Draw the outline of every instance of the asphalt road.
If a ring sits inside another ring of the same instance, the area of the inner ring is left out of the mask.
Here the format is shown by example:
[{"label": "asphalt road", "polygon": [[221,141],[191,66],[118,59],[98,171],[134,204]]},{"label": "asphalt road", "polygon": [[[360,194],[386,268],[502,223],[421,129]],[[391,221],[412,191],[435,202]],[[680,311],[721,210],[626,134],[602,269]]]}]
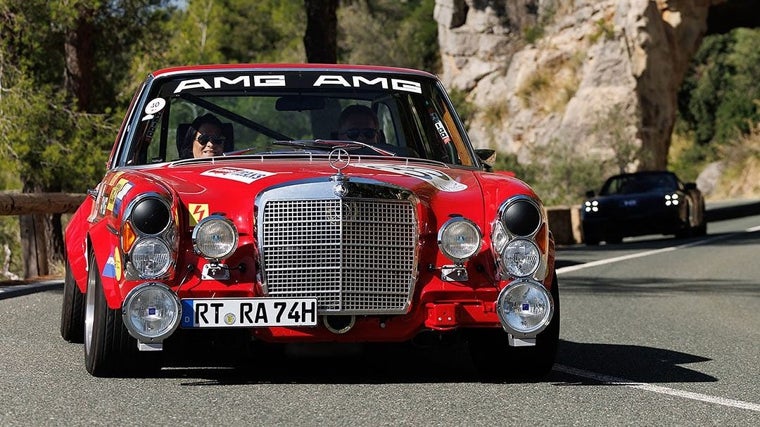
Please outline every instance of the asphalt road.
[{"label": "asphalt road", "polygon": [[290,352],[286,358],[254,360],[252,369],[238,369],[177,366],[150,378],[100,379],[89,376],[84,369],[82,345],[65,343],[58,333],[61,293],[59,282],[12,294],[0,290],[0,426],[31,425],[376,425],[710,425],[755,426],[760,424],[760,215],[710,223],[707,237],[679,240],[649,236],[596,247],[576,246],[559,249],[558,258],[562,308],[561,345],[553,373],[542,381],[497,383],[479,380],[473,373],[465,349],[456,343],[436,349],[411,349],[404,347],[375,347],[362,352],[347,347],[339,354]]}]

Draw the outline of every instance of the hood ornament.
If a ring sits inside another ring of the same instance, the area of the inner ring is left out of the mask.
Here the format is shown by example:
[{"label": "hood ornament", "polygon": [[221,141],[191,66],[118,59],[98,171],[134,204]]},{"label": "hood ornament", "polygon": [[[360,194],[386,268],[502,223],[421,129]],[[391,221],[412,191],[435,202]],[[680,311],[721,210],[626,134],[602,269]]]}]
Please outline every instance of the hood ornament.
[{"label": "hood ornament", "polygon": [[348,166],[350,162],[350,157],[348,153],[345,149],[340,148],[336,148],[331,151],[329,155],[329,162],[331,167],[337,171],[339,176],[342,174],[342,170]]},{"label": "hood ornament", "polygon": [[348,166],[350,162],[350,157],[347,151],[341,148],[336,148],[331,151],[328,159],[331,167],[337,171],[337,173],[329,179],[334,182],[333,192],[337,197],[342,198],[348,196],[348,189],[345,183],[348,181],[347,177],[342,174],[342,170]]}]

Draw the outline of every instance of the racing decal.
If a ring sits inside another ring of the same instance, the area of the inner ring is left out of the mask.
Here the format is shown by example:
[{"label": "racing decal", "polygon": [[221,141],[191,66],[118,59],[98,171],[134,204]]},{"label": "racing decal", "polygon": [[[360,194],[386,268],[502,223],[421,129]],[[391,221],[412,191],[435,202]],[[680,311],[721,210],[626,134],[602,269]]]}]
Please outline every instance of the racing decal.
[{"label": "racing decal", "polygon": [[121,280],[122,272],[122,260],[120,251],[118,247],[115,247],[114,250],[113,260],[114,270],[114,275],[116,280]]},{"label": "racing decal", "polygon": [[420,167],[412,166],[389,164],[357,164],[354,166],[376,170],[395,173],[416,178],[426,182],[438,189],[445,192],[458,192],[467,189],[467,186],[454,180],[446,174],[437,170]]},{"label": "racing decal", "polygon": [[433,121],[435,128],[444,144],[448,144],[451,142],[451,138],[448,133],[447,130],[438,116],[438,115],[431,111],[431,117]]},{"label": "racing decal", "polygon": [[166,100],[162,98],[155,98],[146,104],[145,108],[145,112],[146,116],[142,120],[144,121],[153,118],[156,113],[160,112],[164,108],[166,104]]},{"label": "racing decal", "polygon": [[370,80],[362,76],[352,76],[350,82],[346,77],[339,75],[323,75],[318,77],[313,86],[315,87],[330,86],[337,86],[350,88],[369,87],[380,87],[384,89],[388,89],[390,83],[390,87],[395,90],[416,93],[422,93],[421,85],[416,82],[400,79],[378,77]]},{"label": "racing decal", "polygon": [[189,203],[188,208],[190,215],[190,225],[193,226],[197,225],[198,222],[209,215],[209,208],[208,204],[203,204]]},{"label": "racing decal", "polygon": [[111,278],[116,279],[116,270],[114,257],[114,253],[112,252],[107,261],[103,269],[102,273],[102,277]]},{"label": "racing decal", "polygon": [[228,78],[220,76],[214,77],[207,80],[203,78],[184,80],[180,82],[174,92],[175,94],[190,89],[218,89],[224,87],[241,87],[245,88],[252,87],[285,87],[285,75],[242,75],[234,78]]},{"label": "racing decal", "polygon": [[117,216],[121,212],[122,204],[124,198],[129,191],[133,188],[133,184],[125,180],[121,180],[124,181],[123,185],[121,181],[113,191],[116,191],[116,195],[112,211],[113,216]]},{"label": "racing decal", "polygon": [[259,179],[273,175],[273,173],[250,169],[231,167],[221,167],[206,171],[201,173],[201,175],[215,177],[232,180],[249,184]]},{"label": "racing decal", "polygon": [[131,183],[125,179],[120,179],[116,185],[112,187],[108,200],[106,208],[106,212],[110,211],[113,212],[114,216],[118,214],[114,209],[116,203],[116,199],[119,198],[119,207],[121,204],[121,200],[132,187]]},{"label": "racing decal", "polygon": [[[358,74],[353,75],[347,74],[335,74],[317,75],[297,73],[293,75],[282,74],[278,75],[269,74],[257,75],[217,76],[196,78],[179,81],[173,92],[177,94],[189,90],[210,90],[235,88],[239,89],[255,87],[302,87],[355,88],[368,88],[392,90],[415,93],[422,93],[421,83],[410,80],[384,76],[376,76],[368,77]],[[162,104],[159,109],[160,102],[158,98],[147,104],[158,103],[155,107],[145,109],[146,114],[152,115],[164,108]],[[146,116],[143,120],[151,118]]]}]

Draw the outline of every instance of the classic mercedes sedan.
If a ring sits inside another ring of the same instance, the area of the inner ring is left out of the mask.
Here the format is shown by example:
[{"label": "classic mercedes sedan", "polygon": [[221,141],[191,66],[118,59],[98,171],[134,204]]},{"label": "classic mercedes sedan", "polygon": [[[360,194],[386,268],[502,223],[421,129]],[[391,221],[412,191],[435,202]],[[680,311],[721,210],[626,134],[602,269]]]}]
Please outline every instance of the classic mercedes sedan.
[{"label": "classic mercedes sedan", "polygon": [[427,72],[376,66],[293,64],[234,64],[171,68],[152,72],[136,92],[115,141],[104,177],[70,220],[65,233],[67,259],[60,333],[66,341],[84,343],[85,369],[94,376],[122,376],[154,370],[171,363],[172,348],[185,345],[190,353],[197,337],[233,332],[260,347],[309,343],[405,343],[423,334],[462,338],[478,371],[491,378],[544,374],[551,369],[558,346],[560,310],[554,243],[543,204],[529,186],[509,173],[492,171],[485,161],[494,151],[474,148],[439,79]]}]

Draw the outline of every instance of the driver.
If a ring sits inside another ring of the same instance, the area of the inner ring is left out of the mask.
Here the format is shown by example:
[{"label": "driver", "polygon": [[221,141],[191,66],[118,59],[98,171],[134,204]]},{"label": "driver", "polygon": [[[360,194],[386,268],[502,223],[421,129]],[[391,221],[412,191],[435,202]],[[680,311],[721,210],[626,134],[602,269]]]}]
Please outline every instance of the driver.
[{"label": "driver", "polygon": [[181,158],[195,158],[221,156],[224,151],[224,146],[226,139],[223,135],[222,130],[222,123],[214,114],[208,113],[196,118],[192,123],[188,129],[183,140],[182,149],[180,155]]},{"label": "driver", "polygon": [[338,122],[338,135],[340,139],[344,139],[356,141],[368,144],[376,145],[384,140],[382,132],[379,128],[379,122],[375,113],[367,106],[355,104],[347,107],[341,112]]}]

